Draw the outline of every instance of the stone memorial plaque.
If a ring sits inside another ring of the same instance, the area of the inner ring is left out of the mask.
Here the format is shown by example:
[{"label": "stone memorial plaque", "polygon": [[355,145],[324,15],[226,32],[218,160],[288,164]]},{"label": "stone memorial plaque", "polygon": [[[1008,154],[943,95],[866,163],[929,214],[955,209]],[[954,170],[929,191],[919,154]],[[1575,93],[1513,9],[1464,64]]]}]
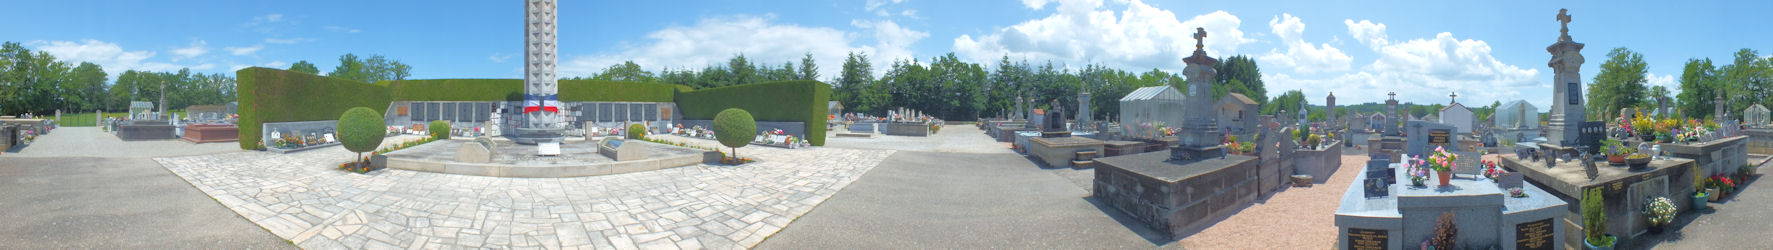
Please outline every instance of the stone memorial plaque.
[{"label": "stone memorial plaque", "polygon": [[1511,172],[1502,177],[1499,183],[1500,187],[1505,190],[1512,188],[1522,187],[1522,183],[1524,179],[1524,175],[1520,173],[1516,172]]},{"label": "stone memorial plaque", "polygon": [[543,156],[556,156],[560,154],[560,144],[557,142],[546,142],[542,143],[537,143],[538,155]]},{"label": "stone memorial plaque", "polygon": [[1385,179],[1369,177],[1363,181],[1364,187],[1364,194],[1366,198],[1385,197],[1389,195],[1389,185]]},{"label": "stone memorial plaque", "polygon": [[437,105],[441,106],[441,112],[438,113],[436,120],[447,120],[454,121],[456,116],[458,115],[457,103],[438,103]]},{"label": "stone memorial plaque", "polygon": [[639,121],[645,119],[645,113],[644,111],[645,105],[639,104],[629,104],[629,114],[630,120]]},{"label": "stone memorial plaque", "polygon": [[613,108],[615,106],[611,103],[597,103],[597,122],[610,122],[615,120]]},{"label": "stone memorial plaque", "polygon": [[[1551,219],[1543,219],[1541,220],[1518,224],[1516,229],[1516,249],[1525,250],[1547,250],[1554,249],[1554,244],[1562,244],[1560,243],[1552,242],[1554,234],[1554,228]],[[1353,234],[1350,235],[1352,241]]]},{"label": "stone memorial plaque", "polygon": [[655,120],[659,120],[659,110],[656,104],[644,104],[643,108],[645,115],[645,119],[650,121]]},{"label": "stone memorial plaque", "polygon": [[1566,99],[1569,105],[1580,105],[1580,101],[1583,100],[1580,91],[1580,84],[1576,82],[1569,82],[1565,88],[1568,95]]},{"label": "stone memorial plaque", "polygon": [[327,143],[331,143],[336,141],[334,134],[329,133],[322,136],[324,137],[323,141]]},{"label": "stone memorial plaque", "polygon": [[630,121],[630,113],[628,108],[629,104],[625,103],[616,103],[613,107],[612,112],[614,116],[614,121]]},{"label": "stone memorial plaque", "polygon": [[1428,131],[1428,140],[1427,145],[1431,147],[1439,146],[1441,147],[1452,148],[1452,135],[1451,130],[1445,129],[1432,129]]},{"label": "stone memorial plaque", "polygon": [[1377,250],[1388,249],[1389,243],[1389,236],[1386,230],[1367,229],[1353,228],[1349,228],[1347,234],[1347,246],[1343,249],[1358,250]]},{"label": "stone memorial plaque", "polygon": [[414,102],[409,104],[411,106],[412,112],[410,117],[412,121],[426,121],[426,113],[428,109],[426,107],[423,103]]}]

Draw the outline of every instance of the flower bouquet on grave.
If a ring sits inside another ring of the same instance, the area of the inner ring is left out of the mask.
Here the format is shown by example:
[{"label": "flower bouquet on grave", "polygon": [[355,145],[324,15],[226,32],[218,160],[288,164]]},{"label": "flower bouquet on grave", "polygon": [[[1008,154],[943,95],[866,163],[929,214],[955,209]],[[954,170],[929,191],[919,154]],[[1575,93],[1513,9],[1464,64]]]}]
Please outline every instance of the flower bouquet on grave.
[{"label": "flower bouquet on grave", "polygon": [[1482,163],[1484,169],[1483,176],[1495,182],[1499,183],[1502,178],[1508,174],[1507,171],[1502,169],[1497,166],[1496,162],[1487,160],[1483,160]]},{"label": "flower bouquet on grave", "polygon": [[1425,182],[1429,177],[1428,168],[1425,167],[1426,163],[1420,156],[1412,156],[1414,157],[1405,160],[1406,170],[1412,186],[1421,187],[1425,187]]},{"label": "flower bouquet on grave", "polygon": [[1523,198],[1528,197],[1528,196],[1521,187],[1512,187],[1508,189],[1508,191],[1511,197],[1518,198]]},{"label": "flower bouquet on grave", "polygon": [[1428,160],[1429,167],[1436,171],[1440,179],[1440,186],[1449,186],[1453,171],[1457,169],[1456,162],[1458,155],[1446,151],[1443,147],[1438,146]]},{"label": "flower bouquet on grave", "polygon": [[1646,201],[1643,211],[1652,233],[1660,233],[1665,225],[1669,224],[1674,219],[1677,209],[1671,200],[1665,197],[1657,197]]}]

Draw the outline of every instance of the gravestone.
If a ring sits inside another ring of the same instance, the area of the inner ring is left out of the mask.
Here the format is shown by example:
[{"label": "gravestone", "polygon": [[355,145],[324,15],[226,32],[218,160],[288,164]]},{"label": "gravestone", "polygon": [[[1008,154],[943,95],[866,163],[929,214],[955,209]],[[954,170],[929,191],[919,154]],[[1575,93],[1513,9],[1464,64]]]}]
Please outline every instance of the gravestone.
[{"label": "gravestone", "polygon": [[1222,157],[1225,153],[1221,144],[1224,135],[1218,128],[1216,120],[1219,116],[1219,111],[1211,97],[1212,80],[1218,74],[1213,68],[1219,61],[1207,55],[1199,41],[1207,36],[1203,28],[1196,28],[1197,50],[1190,56],[1184,59],[1187,65],[1184,70],[1187,80],[1188,91],[1184,100],[1184,121],[1180,124],[1181,131],[1177,135],[1180,140],[1177,147],[1172,147],[1170,161],[1189,162]]},{"label": "gravestone", "polygon": [[1419,155],[1426,156],[1434,151],[1434,147],[1443,147],[1450,151],[1457,150],[1454,144],[1456,127],[1450,125],[1423,121],[1410,121],[1407,126],[1407,135],[1405,153],[1412,155]]},{"label": "gravestone", "polygon": [[1554,105],[1551,110],[1547,129],[1549,142],[1559,145],[1571,146],[1579,143],[1582,127],[1586,119],[1586,111],[1584,107],[1584,96],[1581,90],[1583,86],[1580,71],[1582,64],[1586,61],[1580,53],[1585,44],[1574,42],[1568,34],[1567,23],[1566,23],[1557,42],[1547,47],[1547,51],[1552,54],[1552,58],[1547,65],[1553,69]]}]

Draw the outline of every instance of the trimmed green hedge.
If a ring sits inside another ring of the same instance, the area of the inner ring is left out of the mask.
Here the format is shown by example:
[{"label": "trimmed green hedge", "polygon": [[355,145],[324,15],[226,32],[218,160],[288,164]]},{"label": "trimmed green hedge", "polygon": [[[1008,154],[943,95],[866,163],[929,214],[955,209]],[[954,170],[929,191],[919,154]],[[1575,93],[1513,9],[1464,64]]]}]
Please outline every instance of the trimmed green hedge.
[{"label": "trimmed green hedge", "polygon": [[[436,79],[434,80],[404,80],[391,83],[394,93],[394,100],[407,101],[521,101],[524,90],[522,79]],[[672,102],[676,92],[689,91],[689,87],[680,85],[657,83],[608,81],[604,80],[561,80],[559,84],[560,101],[569,102],[600,101],[629,102]]]},{"label": "trimmed green hedge", "polygon": [[686,119],[711,120],[720,112],[729,108],[739,108],[748,111],[757,121],[804,122],[807,139],[811,145],[823,146],[825,139],[825,131],[831,87],[821,82],[803,80],[760,83],[714,88],[678,93],[676,102]]},{"label": "trimmed green hedge", "polygon": [[263,123],[272,122],[313,121],[338,119],[344,111],[354,107],[387,108],[391,102],[391,91],[388,87],[351,80],[268,68],[253,67],[239,70],[236,75],[239,121],[239,142],[242,149],[263,149],[259,144]]}]

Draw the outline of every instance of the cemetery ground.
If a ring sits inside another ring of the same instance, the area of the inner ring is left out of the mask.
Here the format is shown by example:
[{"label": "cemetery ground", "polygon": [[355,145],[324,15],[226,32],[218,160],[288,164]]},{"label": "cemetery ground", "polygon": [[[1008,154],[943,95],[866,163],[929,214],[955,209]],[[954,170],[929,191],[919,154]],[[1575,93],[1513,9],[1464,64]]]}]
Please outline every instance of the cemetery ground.
[{"label": "cemetery ground", "polygon": [[[286,154],[239,150],[233,143],[192,144],[179,140],[124,142],[91,127],[62,127],[25,148],[0,155],[0,227],[0,245],[21,248],[427,248],[450,247],[524,248],[715,248],[1078,248],[1333,249],[1337,232],[1333,222],[1337,200],[1367,157],[1358,148],[1344,151],[1343,166],[1323,185],[1287,188],[1185,238],[1170,242],[1089,196],[1091,169],[1044,168],[970,126],[950,126],[930,137],[831,138],[830,146],[807,149],[744,147],[739,153],[762,161],[741,167],[696,166],[620,175],[551,179],[500,178],[386,170],[364,175],[339,171],[333,166],[355,155],[337,147]],[[1741,193],[1698,214],[1682,214],[1671,231],[1629,247],[1675,249],[1773,246],[1773,233],[1761,228],[1773,219],[1762,208],[1773,206],[1773,193],[1754,186],[1769,186],[1756,179]],[[668,139],[713,146],[713,141],[663,136]],[[414,138],[402,135],[386,141],[391,143]]]}]

